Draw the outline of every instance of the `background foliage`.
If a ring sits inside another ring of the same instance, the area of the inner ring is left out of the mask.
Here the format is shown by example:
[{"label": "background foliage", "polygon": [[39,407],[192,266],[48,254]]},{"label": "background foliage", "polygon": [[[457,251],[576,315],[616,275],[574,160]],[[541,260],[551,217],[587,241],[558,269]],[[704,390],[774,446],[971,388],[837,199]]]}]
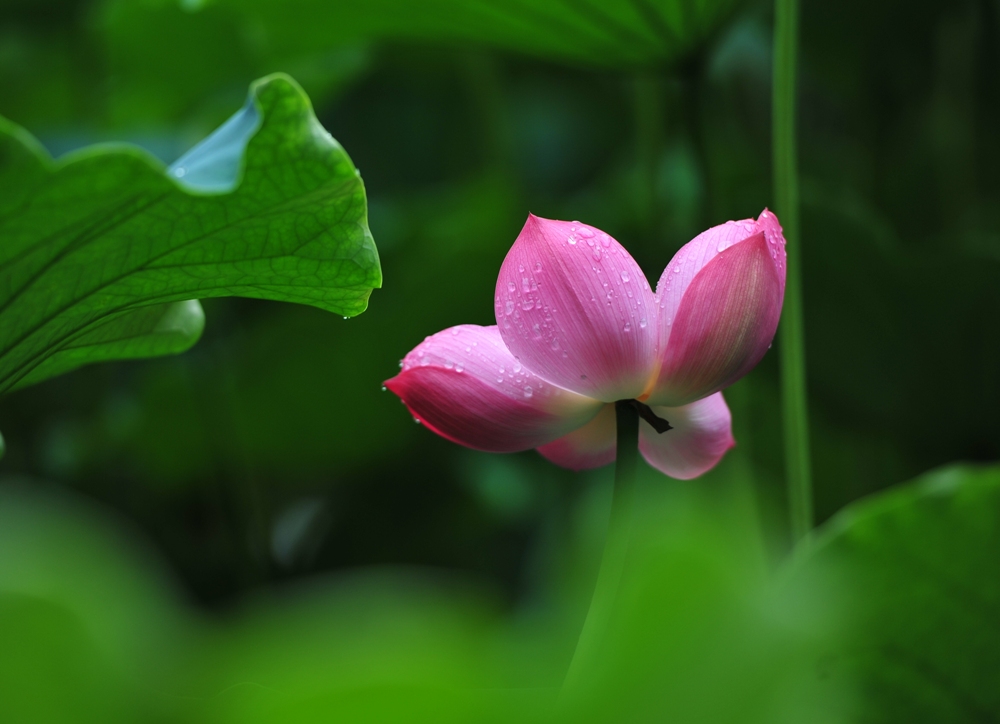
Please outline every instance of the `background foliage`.
[{"label": "background foliage", "polygon": [[[181,356],[85,367],[0,399],[5,505],[0,577],[19,596],[4,598],[5,637],[38,654],[36,670],[7,655],[3,675],[56,677],[68,701],[107,701],[101,691],[125,692],[104,719],[156,716],[242,721],[286,705],[301,715],[384,702],[374,721],[404,711],[515,718],[544,707],[528,695],[510,701],[423,698],[429,689],[522,687],[550,698],[577,632],[600,544],[610,470],[575,476],[529,454],[495,457],[458,448],[415,425],[395,398],[379,390],[399,359],[424,336],[454,323],[491,323],[495,275],[526,214],[585,220],[619,238],[654,280],[675,250],[708,225],[755,215],[770,202],[771,7],[767,2],[517,2],[510,0],[338,3],[311,1],[9,0],[0,7],[0,115],[30,131],[55,158],[92,143],[125,139],[169,165],[241,107],[252,80],[282,70],[302,84],[319,118],[362,172],[385,288],[373,292],[367,313],[349,321],[318,308],[246,299],[206,299],[203,339]],[[823,521],[851,502],[952,461],[989,462],[999,459],[1000,223],[993,210],[1000,195],[1000,5],[994,0],[823,3],[804,0],[801,13],[800,143],[806,340],[818,515]],[[609,681],[581,711],[614,712],[624,691],[637,720],[670,702],[682,722],[703,704],[685,700],[756,670],[791,722],[814,702],[841,702],[830,718],[856,721],[855,694],[870,705],[865,721],[985,721],[999,716],[995,630],[997,520],[995,471],[956,468],[932,491],[891,493],[848,535],[846,514],[802,571],[747,580],[739,551],[754,547],[761,572],[777,567],[787,551],[776,356],[728,391],[738,444],[719,468],[695,484],[650,480],[675,518],[650,540],[649,575],[679,584],[635,595],[635,626],[649,633],[646,648],[623,633],[617,655],[669,671],[703,655],[658,701],[637,683]],[[344,571],[389,564],[460,572],[464,583],[368,578],[337,584]],[[326,659],[318,642],[349,640],[374,664],[341,692],[324,688],[362,654]],[[748,685],[708,713],[704,721],[731,721],[757,689]],[[94,602],[97,581],[123,595],[115,619]],[[659,595],[690,625],[673,630],[650,610]],[[147,695],[153,680],[160,690],[212,704],[193,713],[180,702]],[[66,588],[13,582],[37,568]],[[308,587],[287,605],[271,601],[285,582]],[[914,661],[912,641],[949,633]],[[360,610],[371,616],[370,637],[347,624]],[[475,657],[485,639],[505,641],[496,657]],[[526,652],[532,624],[554,632]],[[843,591],[841,605],[819,606],[827,589]],[[926,618],[889,615],[915,603]],[[870,582],[904,580],[868,597]],[[138,562],[129,551],[148,545],[155,552]],[[760,700],[761,721],[782,720]],[[652,640],[679,658],[660,661]],[[814,677],[795,679],[804,656]],[[910,495],[914,512],[892,517]],[[362,697],[389,685],[393,696]],[[75,583],[72,570],[95,571]]]}]

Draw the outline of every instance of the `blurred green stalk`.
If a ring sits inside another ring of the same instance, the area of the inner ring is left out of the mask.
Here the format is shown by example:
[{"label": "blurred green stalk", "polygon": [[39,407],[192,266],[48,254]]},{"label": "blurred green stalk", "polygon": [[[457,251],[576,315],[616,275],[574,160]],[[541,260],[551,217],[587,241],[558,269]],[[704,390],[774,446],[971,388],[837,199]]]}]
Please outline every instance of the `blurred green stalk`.
[{"label": "blurred green stalk", "polygon": [[601,563],[591,603],[563,684],[563,692],[570,691],[580,683],[583,671],[596,660],[598,652],[608,629],[626,560],[630,537],[638,452],[639,417],[637,408],[629,401],[616,401],[616,456],[614,485],[610,517]]},{"label": "blurred green stalk", "polygon": [[798,176],[796,146],[796,72],[798,33],[798,0],[776,0],[775,11],[772,113],[774,190],[777,212],[782,224],[787,245],[787,278],[783,315],[779,330],[782,398],[788,495],[792,538],[796,544],[807,536],[813,526],[813,513],[807,407],[803,314],[802,307]]}]

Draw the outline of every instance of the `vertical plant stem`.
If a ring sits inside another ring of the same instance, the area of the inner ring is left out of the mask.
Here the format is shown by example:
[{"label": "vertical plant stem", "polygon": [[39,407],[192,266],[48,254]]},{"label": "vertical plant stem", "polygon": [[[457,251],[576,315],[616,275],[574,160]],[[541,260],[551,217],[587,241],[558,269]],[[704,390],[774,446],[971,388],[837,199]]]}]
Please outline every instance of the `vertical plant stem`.
[{"label": "vertical plant stem", "polygon": [[610,518],[600,568],[591,602],[563,687],[563,692],[571,690],[580,682],[582,672],[594,661],[608,630],[627,556],[631,528],[638,450],[639,417],[637,409],[631,401],[620,401],[616,403],[617,445],[614,485]]},{"label": "vertical plant stem", "polygon": [[792,537],[796,544],[808,534],[813,524],[810,452],[808,428],[801,274],[801,246],[799,216],[799,189],[796,144],[796,71],[798,43],[798,0],[776,0],[775,10],[773,85],[773,172],[777,212],[783,226],[787,245],[787,279],[783,314],[779,334],[787,483]]}]

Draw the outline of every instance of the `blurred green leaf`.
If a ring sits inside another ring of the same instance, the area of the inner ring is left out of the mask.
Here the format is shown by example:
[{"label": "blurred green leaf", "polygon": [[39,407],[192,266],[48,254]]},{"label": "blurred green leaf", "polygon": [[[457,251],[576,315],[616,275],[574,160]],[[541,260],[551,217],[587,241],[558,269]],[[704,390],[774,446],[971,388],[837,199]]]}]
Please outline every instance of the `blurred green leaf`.
[{"label": "blurred green leaf", "polygon": [[798,573],[830,570],[853,592],[859,629],[851,640],[831,650],[829,660],[832,674],[856,678],[864,688],[861,715],[855,722],[985,722],[1000,718],[1000,578],[997,574],[1000,547],[1000,467],[956,466],[933,471],[911,483],[854,504],[832,519],[798,566]]},{"label": "blurred green leaf", "polygon": [[237,62],[230,58],[207,64],[217,53],[216,37],[242,50],[281,62],[352,46],[364,41],[385,39],[454,44],[479,44],[584,66],[633,68],[665,65],[675,61],[704,43],[738,4],[739,0],[372,0],[317,3],[311,0],[216,0],[208,2],[139,3],[134,0],[114,0],[108,4],[104,17],[115,63],[127,74],[144,70],[154,70],[160,78],[161,65],[151,66],[148,39],[156,49],[164,45],[157,35],[164,22],[172,29],[169,55],[174,58],[177,46],[188,49],[181,60],[187,67],[200,58],[212,78],[220,73],[219,68]]},{"label": "blurred green leaf", "polygon": [[351,317],[365,310],[371,289],[382,283],[378,257],[368,228],[364,186],[346,153],[319,124],[304,93],[286,76],[273,76],[254,83],[247,107],[165,173],[158,163],[139,150],[125,147],[88,149],[53,163],[25,131],[0,118],[0,365],[0,391],[28,384],[92,361],[179,352],[197,340],[202,324],[200,309],[191,304],[176,305],[193,297],[242,296],[303,303]]},{"label": "blurred green leaf", "polygon": [[[705,39],[737,4],[736,0],[537,0],[528,3],[523,0],[364,0],[319,4],[306,0],[251,0],[238,3],[250,17],[260,22],[272,44],[292,43],[291,30],[305,46],[336,46],[352,40],[382,38],[479,43],[553,59],[594,66],[640,66],[670,63]],[[218,0],[215,4],[230,4],[230,0]]]}]

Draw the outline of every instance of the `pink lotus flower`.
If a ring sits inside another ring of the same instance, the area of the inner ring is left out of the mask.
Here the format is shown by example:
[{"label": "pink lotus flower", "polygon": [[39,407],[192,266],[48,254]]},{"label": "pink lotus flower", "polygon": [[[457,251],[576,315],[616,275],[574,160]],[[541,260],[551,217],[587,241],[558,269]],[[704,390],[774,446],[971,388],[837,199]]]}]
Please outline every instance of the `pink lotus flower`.
[{"label": "pink lotus flower", "polygon": [[[705,231],[679,250],[661,275],[654,294],[638,264],[614,238],[589,225],[530,217],[500,267],[495,298],[497,326],[460,325],[429,336],[403,359],[401,372],[384,384],[403,400],[415,418],[443,437],[472,448],[496,453],[536,449],[554,463],[577,470],[604,465],[616,459],[615,401],[635,399],[641,411],[639,450],[650,464],[669,476],[687,480],[710,470],[733,444],[730,413],[720,391],[748,373],[766,353],[778,325],[785,284],[785,242],[777,218],[766,209],[757,220],[732,221]],[[666,419],[671,429],[659,433],[653,426]]]}]

